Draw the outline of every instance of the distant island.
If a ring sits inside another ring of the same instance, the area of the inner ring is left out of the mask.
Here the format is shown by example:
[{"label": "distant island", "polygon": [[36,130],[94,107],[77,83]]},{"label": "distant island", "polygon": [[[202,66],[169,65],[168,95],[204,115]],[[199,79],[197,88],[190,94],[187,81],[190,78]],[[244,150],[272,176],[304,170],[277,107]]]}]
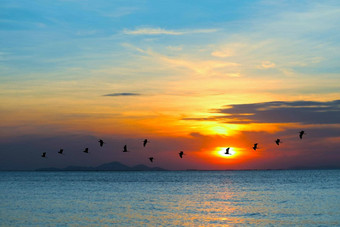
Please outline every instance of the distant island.
[{"label": "distant island", "polygon": [[143,165],[138,165],[130,167],[119,162],[111,162],[109,163],[103,164],[96,167],[73,166],[69,166],[65,168],[52,168],[54,167],[46,168],[41,168],[34,170],[37,171],[166,171],[168,170],[162,168],[156,167],[150,167]]}]

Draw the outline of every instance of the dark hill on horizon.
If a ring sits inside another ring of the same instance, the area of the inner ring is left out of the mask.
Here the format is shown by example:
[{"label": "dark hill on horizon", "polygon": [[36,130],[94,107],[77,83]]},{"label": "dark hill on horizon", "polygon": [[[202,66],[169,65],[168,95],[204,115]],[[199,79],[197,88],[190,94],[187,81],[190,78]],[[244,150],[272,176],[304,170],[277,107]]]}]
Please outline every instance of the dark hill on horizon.
[{"label": "dark hill on horizon", "polygon": [[106,163],[98,166],[96,167],[73,166],[69,166],[65,168],[56,168],[52,167],[46,168],[41,168],[34,170],[37,171],[165,171],[167,170],[162,168],[156,167],[149,167],[145,165],[138,165],[130,167],[119,162],[109,162],[111,163]]}]

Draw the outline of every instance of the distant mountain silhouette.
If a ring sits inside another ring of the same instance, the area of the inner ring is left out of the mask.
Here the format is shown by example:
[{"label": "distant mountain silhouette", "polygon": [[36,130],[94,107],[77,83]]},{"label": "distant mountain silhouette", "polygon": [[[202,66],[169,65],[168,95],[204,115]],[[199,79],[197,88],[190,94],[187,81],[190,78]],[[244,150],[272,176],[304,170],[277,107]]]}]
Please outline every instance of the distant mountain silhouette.
[{"label": "distant mountain silhouette", "polygon": [[103,171],[127,171],[131,169],[131,167],[125,165],[119,162],[113,162],[109,163],[106,163],[101,165],[95,168],[98,170]]},{"label": "distant mountain silhouette", "polygon": [[130,167],[119,162],[109,162],[111,163],[107,163],[97,166],[98,167],[93,167],[73,166],[69,166],[65,168],[52,168],[54,167],[46,168],[41,168],[35,170],[37,171],[165,171],[167,170],[162,168],[156,167],[150,167],[143,165],[138,165]]}]

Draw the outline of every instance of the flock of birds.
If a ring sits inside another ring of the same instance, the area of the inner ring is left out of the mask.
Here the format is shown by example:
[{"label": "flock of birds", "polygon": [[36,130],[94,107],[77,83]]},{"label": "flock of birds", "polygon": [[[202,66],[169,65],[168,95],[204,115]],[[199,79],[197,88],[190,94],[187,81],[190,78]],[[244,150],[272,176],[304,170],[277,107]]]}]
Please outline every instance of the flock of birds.
[{"label": "flock of birds", "polygon": [[[299,138],[302,139],[304,134],[305,134],[305,131],[300,131],[299,134]],[[99,142],[100,147],[104,147],[102,146],[106,143],[101,139],[97,142]],[[149,141],[148,139],[144,139],[143,143],[143,147],[145,147]],[[258,148],[258,143],[255,143],[252,148],[256,151],[256,150],[260,148]],[[281,145],[279,144],[283,142],[278,138],[278,139],[275,140],[275,142],[277,145]],[[184,152],[182,151],[181,150],[178,154],[180,158],[183,158]],[[225,153],[227,155],[232,155],[228,152],[230,151],[230,147],[227,147]],[[123,152],[128,152],[127,147],[127,145],[124,145],[122,153]],[[58,154],[63,154],[64,149],[60,149],[58,152]],[[46,158],[46,152],[43,152],[41,156],[41,157]],[[84,153],[89,153],[89,149],[87,148],[85,148]],[[150,162],[152,163],[154,159],[154,157],[149,157]]]},{"label": "flock of birds", "polygon": [[[303,130],[299,132],[299,138],[302,139],[304,134],[305,134],[305,130],[304,132]],[[275,140],[275,142],[279,147],[280,143],[282,143],[281,138],[280,140],[279,138]],[[255,143],[252,148],[256,151],[258,148],[259,150],[258,144],[259,143]],[[227,149],[226,147],[226,150],[224,154],[229,155],[231,154],[229,152],[230,148],[229,146]]]},{"label": "flock of birds", "polygon": [[[104,147],[102,146],[106,143],[101,139],[98,140],[100,147]],[[143,147],[145,147],[149,141],[148,139],[144,139],[143,142]],[[128,152],[127,145],[124,145],[122,152]],[[181,151],[178,153],[180,158],[183,158],[184,153],[185,152]],[[47,152],[43,152],[41,156],[41,157],[46,158],[47,156],[46,157]],[[62,155],[64,151],[65,150],[61,149],[57,153]],[[89,153],[89,148],[85,148],[84,153]],[[154,157],[149,157],[150,162],[152,163],[154,159]]]}]

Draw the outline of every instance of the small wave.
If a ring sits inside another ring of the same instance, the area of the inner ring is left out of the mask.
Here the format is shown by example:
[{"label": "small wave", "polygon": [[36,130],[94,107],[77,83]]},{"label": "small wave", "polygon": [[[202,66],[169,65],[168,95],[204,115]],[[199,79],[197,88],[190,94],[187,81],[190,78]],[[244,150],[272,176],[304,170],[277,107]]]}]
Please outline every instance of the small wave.
[{"label": "small wave", "polygon": [[255,213],[249,213],[244,216],[262,216],[262,214],[257,212]]}]

